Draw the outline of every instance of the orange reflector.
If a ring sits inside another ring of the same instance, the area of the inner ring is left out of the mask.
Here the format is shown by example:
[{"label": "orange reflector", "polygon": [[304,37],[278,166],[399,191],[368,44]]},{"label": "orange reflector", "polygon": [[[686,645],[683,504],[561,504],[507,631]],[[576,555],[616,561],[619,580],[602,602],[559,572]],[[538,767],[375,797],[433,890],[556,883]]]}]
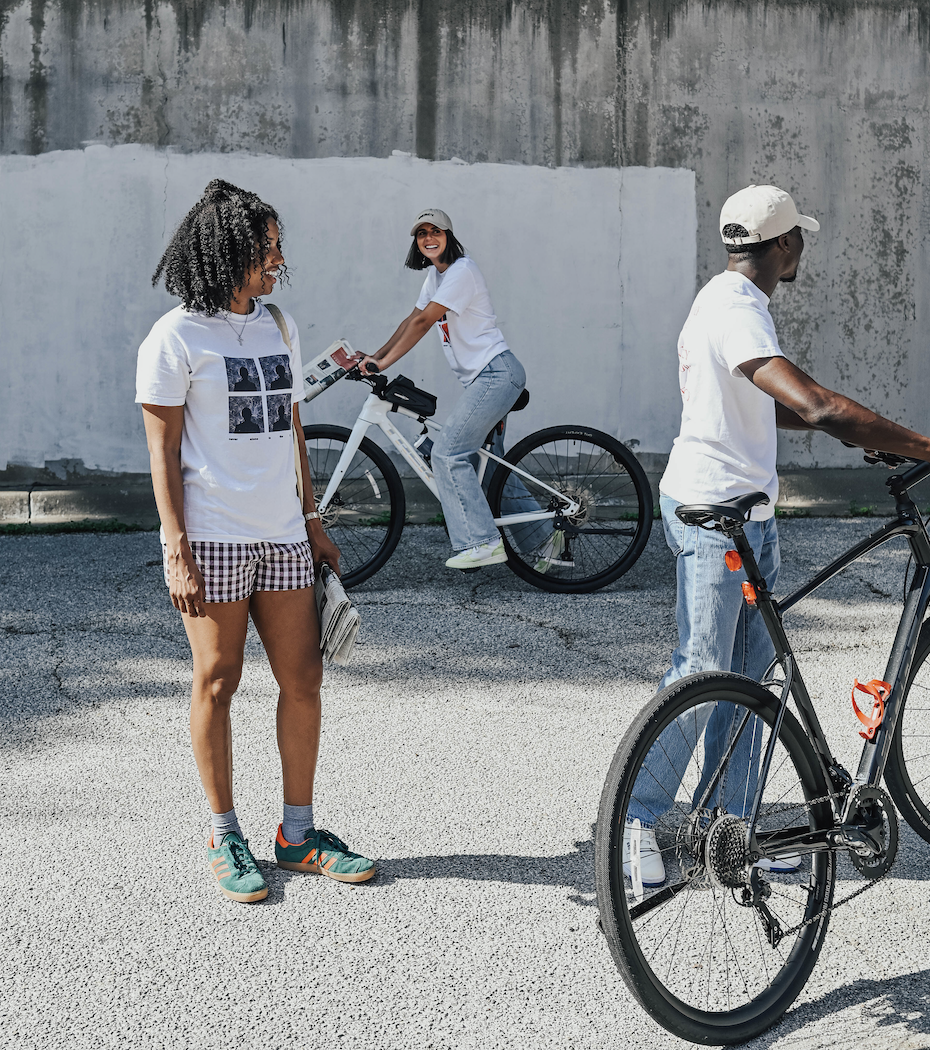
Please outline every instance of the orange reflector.
[{"label": "orange reflector", "polygon": [[749,606],[756,607],[756,592],[751,582],[745,581],[742,585],[742,590],[746,601]]},{"label": "orange reflector", "polygon": [[730,571],[738,571],[742,566],[742,562],[741,557],[737,551],[733,550],[730,550],[725,553],[725,564]]}]

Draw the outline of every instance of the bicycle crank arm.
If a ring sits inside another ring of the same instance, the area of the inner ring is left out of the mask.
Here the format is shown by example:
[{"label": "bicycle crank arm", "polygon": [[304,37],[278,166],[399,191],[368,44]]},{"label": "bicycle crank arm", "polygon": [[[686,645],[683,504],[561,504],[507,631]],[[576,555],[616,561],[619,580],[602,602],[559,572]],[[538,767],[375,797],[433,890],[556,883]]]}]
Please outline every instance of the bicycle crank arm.
[{"label": "bicycle crank arm", "polygon": [[874,827],[864,827],[860,825],[845,825],[827,834],[834,847],[846,848],[863,857],[876,857],[884,851],[885,845],[881,837],[881,823]]}]

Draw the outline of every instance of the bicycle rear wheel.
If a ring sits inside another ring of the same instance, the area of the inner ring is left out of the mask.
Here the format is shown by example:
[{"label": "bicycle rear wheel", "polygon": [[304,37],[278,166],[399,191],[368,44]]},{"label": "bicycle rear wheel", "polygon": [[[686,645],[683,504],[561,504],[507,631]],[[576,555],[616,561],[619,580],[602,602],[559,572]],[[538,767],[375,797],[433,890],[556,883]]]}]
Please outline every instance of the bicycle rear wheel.
[{"label": "bicycle rear wheel", "polygon": [[930,663],[930,620],[922,625],[885,772],[885,779],[890,793],[903,817],[918,835],[930,843]]},{"label": "bicycle rear wheel", "polygon": [[[323,527],[341,551],[342,584],[348,588],[367,579],[384,565],[398,544],[405,520],[405,496],[400,476],[386,453],[368,438],[364,438],[341,482],[328,504],[319,506]],[[343,427],[317,424],[303,427],[311,476],[318,501],[322,498],[333,472],[343,453],[351,432]]]},{"label": "bicycle rear wheel", "polygon": [[[708,1045],[745,1042],[775,1023],[800,993],[816,961],[825,936],[835,877],[833,852],[800,854],[799,869],[779,874],[753,866],[746,850],[746,815],[752,805],[760,756],[765,754],[780,705],[760,684],[734,674],[690,675],[659,693],[631,726],[614,756],[601,798],[595,845],[597,890],[601,921],[613,958],[632,993],[658,1022],[680,1037]],[[762,853],[785,864],[785,849],[765,848],[766,836],[789,827],[806,831],[833,826],[829,804],[811,802],[828,794],[813,748],[792,713],[786,712],[779,732],[756,828]],[[636,867],[636,840],[646,836],[633,822],[654,827],[654,840],[639,841],[640,865]],[[655,849],[663,860],[665,880],[655,870]]]},{"label": "bicycle rear wheel", "polygon": [[585,593],[604,587],[624,574],[635,562],[646,546],[653,519],[652,494],[644,472],[630,450],[615,438],[589,427],[561,426],[539,431],[518,442],[505,458],[538,481],[521,477],[505,466],[497,465],[487,496],[495,519],[510,513],[554,511],[566,505],[539,482],[578,502],[579,509],[564,531],[555,531],[556,550],[552,548],[554,532],[551,520],[504,525],[502,529],[510,569],[526,581],[546,591]]}]

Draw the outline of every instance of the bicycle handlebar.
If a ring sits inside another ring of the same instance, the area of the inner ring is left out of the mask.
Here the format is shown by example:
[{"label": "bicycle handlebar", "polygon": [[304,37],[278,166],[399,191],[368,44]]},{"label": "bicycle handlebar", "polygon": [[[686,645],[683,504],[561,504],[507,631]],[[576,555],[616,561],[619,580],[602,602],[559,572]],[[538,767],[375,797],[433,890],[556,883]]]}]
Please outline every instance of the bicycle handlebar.
[{"label": "bicycle handlebar", "polygon": [[345,378],[353,381],[366,382],[370,385],[375,392],[379,392],[384,389],[388,381],[386,377],[380,373],[378,366],[372,362],[368,362],[367,368],[375,373],[373,374],[362,374],[357,365],[347,372]]},{"label": "bicycle handlebar", "polygon": [[911,457],[903,456],[880,450],[867,449],[846,441],[840,442],[848,448],[859,449],[864,453],[864,461],[871,464],[882,463],[889,467],[895,468],[907,463],[919,464],[925,461]]}]

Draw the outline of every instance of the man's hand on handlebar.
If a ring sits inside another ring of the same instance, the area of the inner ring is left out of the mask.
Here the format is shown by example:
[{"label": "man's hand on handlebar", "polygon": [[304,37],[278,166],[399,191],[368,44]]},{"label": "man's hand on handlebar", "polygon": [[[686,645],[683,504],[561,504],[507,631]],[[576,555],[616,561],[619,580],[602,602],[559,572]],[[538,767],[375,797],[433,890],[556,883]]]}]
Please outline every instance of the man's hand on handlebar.
[{"label": "man's hand on handlebar", "polygon": [[[883,464],[890,469],[894,469],[909,461],[909,458],[880,450],[861,448],[864,455],[864,461],[871,464]],[[858,449],[860,446],[844,441],[840,442],[846,447]],[[919,462],[917,459],[912,462]]]}]

